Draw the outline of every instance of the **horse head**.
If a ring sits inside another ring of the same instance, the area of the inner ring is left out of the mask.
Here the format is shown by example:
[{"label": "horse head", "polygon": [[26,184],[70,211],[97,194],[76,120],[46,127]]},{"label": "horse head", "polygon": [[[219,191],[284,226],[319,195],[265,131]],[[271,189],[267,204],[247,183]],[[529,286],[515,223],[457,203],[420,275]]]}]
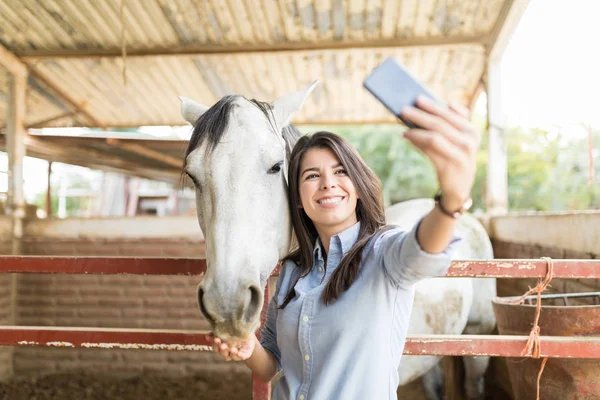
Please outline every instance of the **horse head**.
[{"label": "horse head", "polygon": [[184,118],[194,126],[185,157],[185,173],[194,181],[198,220],[205,237],[207,270],[203,280],[198,287],[198,301],[201,311],[211,324],[215,335],[225,339],[246,338],[259,327],[264,288],[269,277],[279,260],[287,254],[290,248],[292,232],[287,194],[287,163],[291,149],[301,134],[290,124],[291,118],[300,108],[317,83],[313,82],[306,89],[288,94],[269,104],[237,95],[226,96],[209,108],[182,97],[181,111]]}]

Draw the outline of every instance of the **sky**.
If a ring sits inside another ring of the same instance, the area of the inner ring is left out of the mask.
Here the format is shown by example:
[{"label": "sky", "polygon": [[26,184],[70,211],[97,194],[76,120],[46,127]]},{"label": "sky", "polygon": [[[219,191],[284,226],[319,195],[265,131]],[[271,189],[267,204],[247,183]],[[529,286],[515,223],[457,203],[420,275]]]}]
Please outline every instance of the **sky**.
[{"label": "sky", "polygon": [[[581,136],[587,134],[580,125],[585,123],[600,130],[600,20],[600,0],[530,0],[529,5],[510,41],[503,57],[501,69],[503,108],[508,124],[559,130],[564,134]],[[35,193],[45,190],[47,165],[46,161],[27,158],[24,170],[26,197],[30,200]],[[181,135],[190,131],[187,126],[184,133],[180,128],[147,128],[141,130],[152,135],[157,132]],[[53,170],[77,170],[82,174],[86,175],[85,168],[61,166],[57,164]],[[6,174],[0,173],[0,191],[6,191]],[[0,159],[0,171],[6,171],[5,154]]]},{"label": "sky", "polygon": [[501,70],[503,105],[504,112],[510,125],[541,127],[556,125],[566,127],[570,125],[584,123],[600,129],[600,20],[600,0],[531,0],[504,54]]}]

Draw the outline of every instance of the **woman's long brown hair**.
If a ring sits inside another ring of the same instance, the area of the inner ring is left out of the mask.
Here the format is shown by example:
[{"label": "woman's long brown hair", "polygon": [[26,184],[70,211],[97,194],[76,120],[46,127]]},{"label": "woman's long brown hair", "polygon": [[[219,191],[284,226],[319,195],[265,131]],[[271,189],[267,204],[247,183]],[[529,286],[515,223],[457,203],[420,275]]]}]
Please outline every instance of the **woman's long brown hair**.
[{"label": "woman's long brown hair", "polygon": [[344,257],[329,279],[323,292],[322,299],[327,306],[337,300],[342,293],[349,289],[358,276],[363,250],[373,236],[385,226],[385,219],[383,203],[381,182],[372,170],[367,166],[358,153],[348,142],[339,136],[330,132],[321,131],[309,136],[302,137],[295,146],[290,157],[288,196],[293,226],[298,242],[298,247],[284,259],[293,261],[300,267],[300,274],[288,292],[279,308],[284,308],[294,297],[294,288],[299,279],[308,275],[314,266],[314,247],[318,234],[313,222],[299,205],[301,205],[299,190],[300,169],[303,156],[310,149],[328,149],[333,152],[342,164],[355,187],[359,198],[356,208],[356,215],[360,225],[357,241]]}]

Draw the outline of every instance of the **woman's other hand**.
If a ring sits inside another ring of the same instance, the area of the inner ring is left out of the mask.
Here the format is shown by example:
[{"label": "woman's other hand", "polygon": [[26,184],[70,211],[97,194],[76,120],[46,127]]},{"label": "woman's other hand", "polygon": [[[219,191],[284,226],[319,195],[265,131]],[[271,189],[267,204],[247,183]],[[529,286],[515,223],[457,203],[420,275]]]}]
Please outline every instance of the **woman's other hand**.
[{"label": "woman's other hand", "polygon": [[220,338],[216,337],[212,334],[206,335],[206,339],[212,344],[213,351],[223,357],[228,361],[234,360],[235,361],[247,360],[252,354],[254,350],[257,339],[254,335],[247,340],[235,342],[225,342]]},{"label": "woman's other hand", "polygon": [[475,177],[476,169],[476,155],[481,139],[481,134],[470,122],[468,118],[468,112],[452,106],[448,107],[441,105],[426,97],[420,96],[416,103],[417,107],[406,107],[402,112],[402,116],[420,127],[408,130],[403,134],[411,143],[425,154],[432,162],[436,170],[440,189],[443,194],[444,207],[451,210],[460,209],[465,201],[469,198]]}]

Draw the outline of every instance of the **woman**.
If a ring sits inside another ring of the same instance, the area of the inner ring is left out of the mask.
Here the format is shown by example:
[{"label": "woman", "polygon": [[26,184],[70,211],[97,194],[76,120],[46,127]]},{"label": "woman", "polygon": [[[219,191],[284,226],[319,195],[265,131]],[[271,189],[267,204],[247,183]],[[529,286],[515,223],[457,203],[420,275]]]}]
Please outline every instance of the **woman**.
[{"label": "woman", "polygon": [[407,130],[403,135],[431,160],[437,173],[441,196],[436,196],[436,207],[409,232],[385,225],[380,182],[351,146],[334,134],[322,132],[301,139],[292,152],[289,169],[289,197],[293,226],[300,245],[284,262],[260,341],[255,337],[243,343],[225,343],[218,338],[212,338],[214,350],[229,360],[245,360],[248,367],[264,381],[270,381],[279,370],[283,370],[283,377],[275,389],[274,399],[395,399],[398,382],[397,370],[404,346],[414,295],[413,285],[420,279],[443,275],[450,264],[453,248],[459,239],[453,236],[456,220],[465,209],[475,177],[476,151],[480,142],[480,134],[457,110],[441,106],[426,98],[419,98],[417,106],[403,109],[403,117],[421,128]]}]

